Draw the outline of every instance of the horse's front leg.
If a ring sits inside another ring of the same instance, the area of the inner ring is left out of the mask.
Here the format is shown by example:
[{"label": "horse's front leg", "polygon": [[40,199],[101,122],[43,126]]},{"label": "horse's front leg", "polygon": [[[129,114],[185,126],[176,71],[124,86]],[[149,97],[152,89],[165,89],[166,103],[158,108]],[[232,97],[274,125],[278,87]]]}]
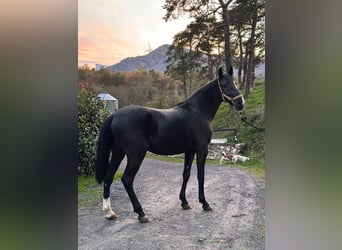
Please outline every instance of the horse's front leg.
[{"label": "horse's front leg", "polygon": [[202,208],[206,211],[211,211],[213,210],[207,202],[205,198],[204,189],[204,171],[206,159],[208,152],[208,146],[200,151],[197,152],[197,160],[196,158],[197,164],[197,173],[199,188],[199,202],[202,203]]},{"label": "horse's front leg", "polygon": [[190,151],[192,152],[185,152],[184,166],[183,177],[183,181],[179,197],[182,202],[181,206],[182,204],[183,209],[191,209],[191,207],[186,199],[186,194],[185,196],[187,183],[189,179],[191,171],[191,168],[194,156],[194,152]]}]

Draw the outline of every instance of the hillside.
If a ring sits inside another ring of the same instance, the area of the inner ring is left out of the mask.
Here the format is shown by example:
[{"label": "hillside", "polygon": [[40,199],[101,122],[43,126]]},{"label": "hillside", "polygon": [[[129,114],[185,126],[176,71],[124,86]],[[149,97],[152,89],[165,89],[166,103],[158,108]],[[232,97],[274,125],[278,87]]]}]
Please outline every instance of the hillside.
[{"label": "hillside", "polygon": [[124,59],[118,63],[107,67],[106,69],[108,69],[112,71],[132,71],[137,70],[141,68],[145,68],[147,70],[153,70],[161,72],[165,72],[167,64],[166,61],[166,55],[169,45],[165,44],[152,51],[146,55],[142,56],[130,57]]},{"label": "hillside", "polygon": [[[166,62],[167,56],[166,54],[170,45],[165,44],[147,54],[142,56],[130,57],[124,59],[118,63],[105,68],[112,71],[135,71],[144,68],[147,70],[152,70],[164,73],[168,64]],[[256,66],[255,71],[255,76],[258,78],[263,78],[265,74],[265,64],[261,64]],[[234,75],[237,76],[237,69],[234,70]]]}]

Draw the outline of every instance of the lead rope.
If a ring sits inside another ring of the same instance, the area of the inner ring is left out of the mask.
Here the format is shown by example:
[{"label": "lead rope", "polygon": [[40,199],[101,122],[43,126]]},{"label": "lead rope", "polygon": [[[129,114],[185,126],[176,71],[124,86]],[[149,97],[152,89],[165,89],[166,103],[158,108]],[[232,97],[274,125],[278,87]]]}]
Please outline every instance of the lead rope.
[{"label": "lead rope", "polygon": [[265,128],[261,128],[257,127],[249,122],[248,122],[246,117],[241,117],[241,121],[245,122],[245,123],[261,132],[265,132]]}]

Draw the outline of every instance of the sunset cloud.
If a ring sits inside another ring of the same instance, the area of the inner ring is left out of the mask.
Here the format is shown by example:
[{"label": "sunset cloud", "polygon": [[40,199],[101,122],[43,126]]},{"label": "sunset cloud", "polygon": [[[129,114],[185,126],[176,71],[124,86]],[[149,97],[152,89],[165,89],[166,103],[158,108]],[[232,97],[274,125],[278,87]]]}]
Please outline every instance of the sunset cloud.
[{"label": "sunset cloud", "polygon": [[148,43],[154,49],[166,43],[171,44],[173,36],[178,32],[182,31],[191,20],[184,18],[166,23],[162,18],[166,11],[162,9],[163,1],[158,0],[132,1],[115,0],[110,2],[102,0],[97,1],[85,0],[79,1],[79,22],[78,45],[78,62],[79,66],[86,64],[92,66],[97,63],[107,65],[111,65],[116,63],[127,57],[142,55],[148,47]]}]

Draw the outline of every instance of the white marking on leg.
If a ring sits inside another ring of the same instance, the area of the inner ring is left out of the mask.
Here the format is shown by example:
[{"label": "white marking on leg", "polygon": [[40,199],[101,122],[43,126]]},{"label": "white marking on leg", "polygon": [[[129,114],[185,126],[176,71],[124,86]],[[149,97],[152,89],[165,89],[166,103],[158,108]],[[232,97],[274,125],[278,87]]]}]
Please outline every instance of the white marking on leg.
[{"label": "white marking on leg", "polygon": [[103,211],[107,212],[107,215],[105,217],[108,219],[113,219],[117,217],[117,215],[112,211],[111,207],[110,198],[106,198],[108,199],[103,199]]}]

